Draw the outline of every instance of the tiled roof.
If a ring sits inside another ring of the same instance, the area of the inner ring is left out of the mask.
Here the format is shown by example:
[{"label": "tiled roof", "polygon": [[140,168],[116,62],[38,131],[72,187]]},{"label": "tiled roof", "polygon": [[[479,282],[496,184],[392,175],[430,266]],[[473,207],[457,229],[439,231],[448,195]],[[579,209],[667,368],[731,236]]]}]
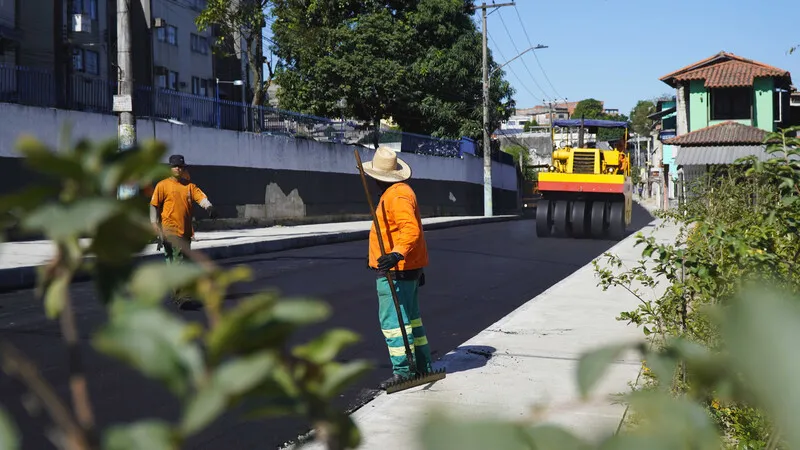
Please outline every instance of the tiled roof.
[{"label": "tiled roof", "polygon": [[756,77],[769,77],[790,78],[790,72],[772,66],[738,56],[731,53],[721,52],[716,55],[683,68],[664,76],[659,79],[674,88],[677,81],[700,80],[705,80],[705,86],[709,88],[738,87],[752,86]]},{"label": "tiled roof", "polygon": [[723,123],[704,128],[666,140],[664,143],[670,145],[692,146],[709,145],[731,145],[754,144],[762,144],[766,138],[767,132],[761,129],[731,121],[728,121]]}]

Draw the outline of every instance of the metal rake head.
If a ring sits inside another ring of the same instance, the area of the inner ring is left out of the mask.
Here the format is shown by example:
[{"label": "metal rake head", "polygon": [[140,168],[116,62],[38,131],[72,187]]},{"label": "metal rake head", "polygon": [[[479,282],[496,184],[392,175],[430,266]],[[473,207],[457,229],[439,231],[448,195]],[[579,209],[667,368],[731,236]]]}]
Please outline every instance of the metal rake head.
[{"label": "metal rake head", "polygon": [[443,367],[442,369],[419,375],[414,376],[391,384],[386,387],[386,393],[389,394],[422,385],[434,382],[446,378],[446,371]]}]

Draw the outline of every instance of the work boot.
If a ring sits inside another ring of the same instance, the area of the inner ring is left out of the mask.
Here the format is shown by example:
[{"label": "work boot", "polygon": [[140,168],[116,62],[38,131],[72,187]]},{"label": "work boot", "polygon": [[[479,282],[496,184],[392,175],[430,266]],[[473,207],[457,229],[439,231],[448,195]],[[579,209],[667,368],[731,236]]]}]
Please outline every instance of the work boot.
[{"label": "work boot", "polygon": [[391,385],[402,381],[406,379],[406,377],[404,377],[398,374],[394,374],[389,378],[380,383],[379,388],[383,390],[385,390]]}]

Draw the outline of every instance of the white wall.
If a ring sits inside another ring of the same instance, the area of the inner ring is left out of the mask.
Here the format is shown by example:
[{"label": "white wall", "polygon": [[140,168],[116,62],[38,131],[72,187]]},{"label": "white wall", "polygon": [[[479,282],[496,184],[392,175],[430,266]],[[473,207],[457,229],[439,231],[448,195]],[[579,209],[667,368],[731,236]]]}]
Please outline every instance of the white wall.
[{"label": "white wall", "polygon": [[[273,136],[267,136],[145,120],[139,120],[136,125],[139,142],[155,137],[171,146],[169,152],[183,154],[189,164],[295,170],[341,173],[357,173],[352,146]],[[14,144],[21,134],[31,134],[54,148],[57,144],[62,127],[70,125],[73,140],[84,138],[99,140],[115,138],[117,131],[117,117],[108,115],[22,106],[14,104],[0,103],[0,157],[18,157]],[[467,154],[461,159],[398,153],[411,166],[414,178],[483,184],[483,160]],[[493,162],[492,176],[494,188],[517,190],[515,167]],[[363,161],[371,159],[372,150],[362,148],[360,152]]]}]

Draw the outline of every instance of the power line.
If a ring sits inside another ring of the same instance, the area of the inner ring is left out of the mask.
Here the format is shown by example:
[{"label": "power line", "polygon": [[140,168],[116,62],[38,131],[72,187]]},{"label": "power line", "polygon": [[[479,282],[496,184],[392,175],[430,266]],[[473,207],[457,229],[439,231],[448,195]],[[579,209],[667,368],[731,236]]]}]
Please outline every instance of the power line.
[{"label": "power line", "polygon": [[[536,98],[538,96],[532,92],[526,83],[525,84],[522,80],[514,70],[512,66],[508,64],[508,68],[512,74],[520,83],[523,87],[532,97]],[[487,32],[487,37],[492,44],[500,55],[503,60],[507,60],[507,59],[502,52],[497,44],[493,40]]]},{"label": "power line", "polygon": [[[514,40],[503,18],[502,14],[498,10],[498,15],[511,43],[515,50],[517,54],[520,54],[519,50],[514,42]],[[532,80],[537,87],[542,93],[546,99],[549,98],[547,94],[541,86],[533,75],[527,64],[524,59],[521,59],[522,63],[529,74]],[[533,43],[529,45],[533,48]]]},{"label": "power line", "polygon": [[[539,67],[548,83],[553,90],[556,95],[554,99],[563,98],[553,85],[546,73],[534,49],[533,54]],[[532,42],[516,5],[515,5],[514,9],[517,15],[521,25],[524,33],[530,46],[533,46]]]}]

